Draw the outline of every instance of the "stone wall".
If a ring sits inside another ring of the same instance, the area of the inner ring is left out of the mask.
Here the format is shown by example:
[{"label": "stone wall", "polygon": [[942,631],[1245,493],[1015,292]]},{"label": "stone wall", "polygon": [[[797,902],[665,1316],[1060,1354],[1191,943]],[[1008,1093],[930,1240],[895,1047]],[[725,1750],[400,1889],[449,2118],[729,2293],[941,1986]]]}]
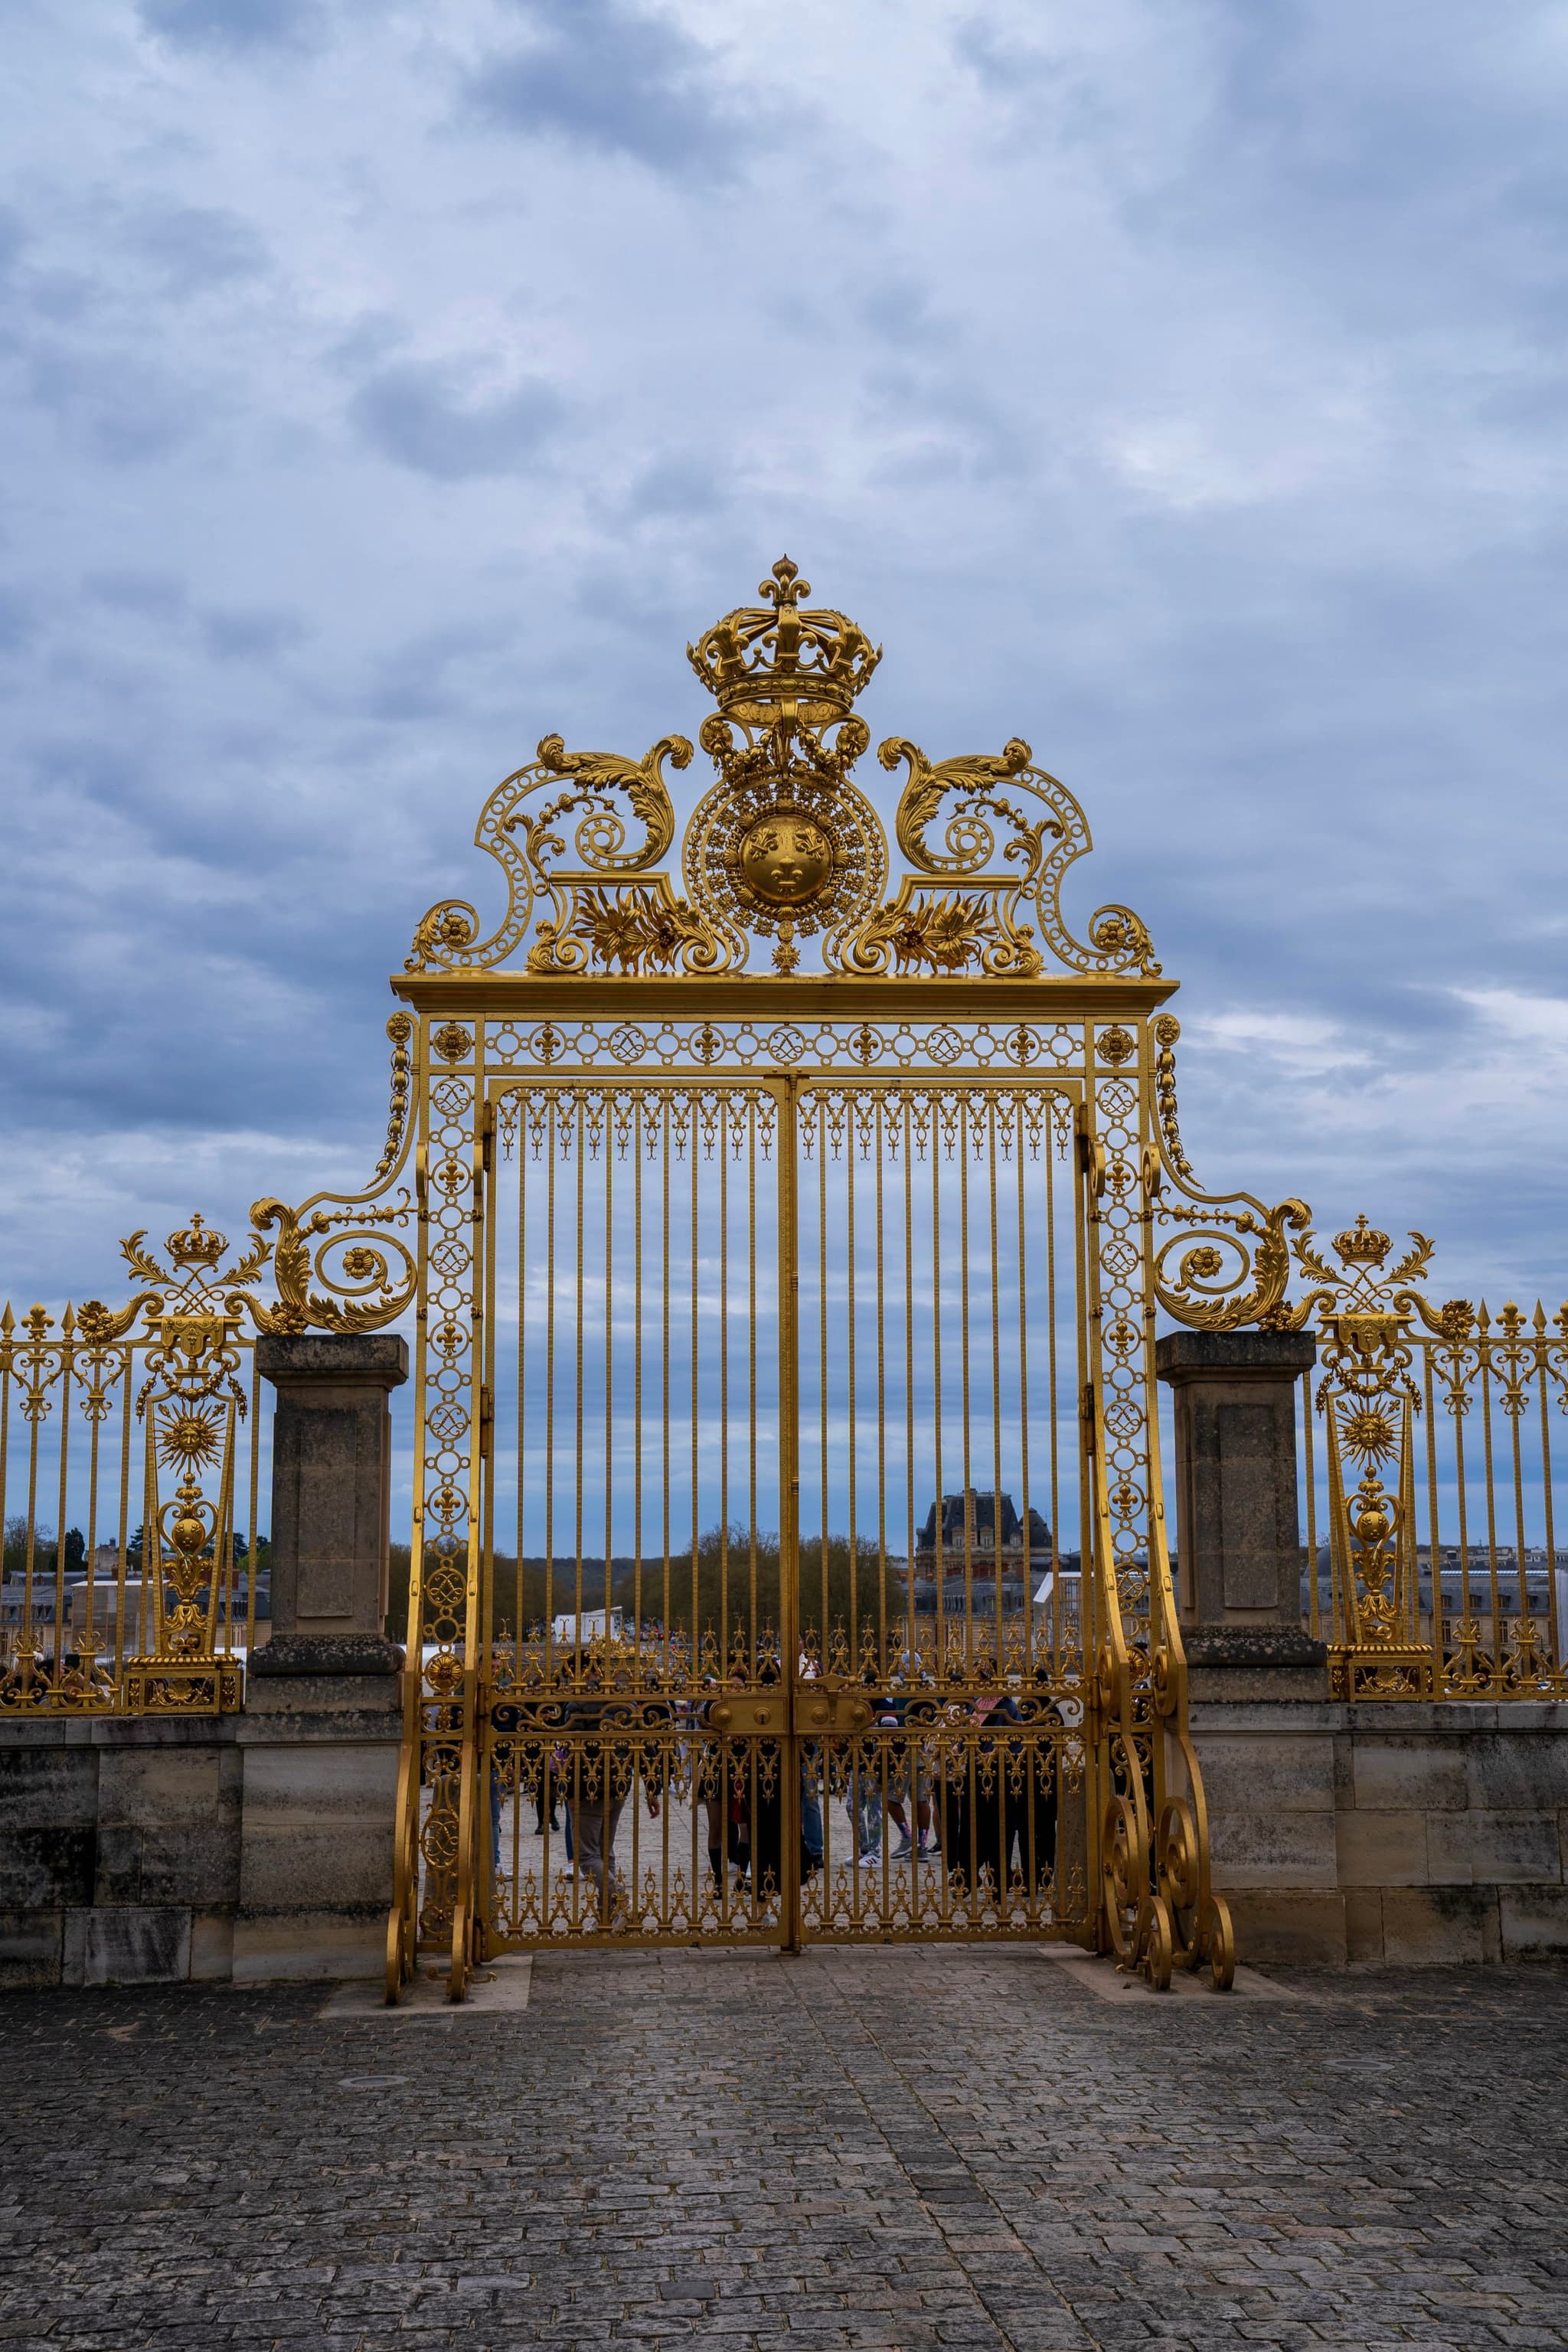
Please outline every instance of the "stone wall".
[{"label": "stone wall", "polygon": [[1313,1964],[1475,1962],[1568,1955],[1568,1704],[1385,1704],[1194,1698],[1192,1723],[1207,1794],[1215,1883],[1232,1904],[1240,1953],[1248,1960]]},{"label": "stone wall", "polygon": [[[379,1976],[392,1887],[392,1825],[401,1722],[389,1700],[396,1678],[296,1678],[256,1688],[247,1714],[221,1718],[0,1722],[0,1984],[89,1984]],[[1258,1964],[1458,1963],[1568,1955],[1568,1705],[1350,1706],[1296,1699],[1194,1699],[1192,1720],[1207,1790],[1215,1882],[1233,1905],[1242,1957]]]},{"label": "stone wall", "polygon": [[0,1984],[63,1985],[374,1976],[381,1971],[392,1885],[392,1822],[399,1750],[396,1677],[376,1676],[331,1693],[297,1679],[258,1686],[247,1714],[197,1718],[64,1718],[0,1721]]}]

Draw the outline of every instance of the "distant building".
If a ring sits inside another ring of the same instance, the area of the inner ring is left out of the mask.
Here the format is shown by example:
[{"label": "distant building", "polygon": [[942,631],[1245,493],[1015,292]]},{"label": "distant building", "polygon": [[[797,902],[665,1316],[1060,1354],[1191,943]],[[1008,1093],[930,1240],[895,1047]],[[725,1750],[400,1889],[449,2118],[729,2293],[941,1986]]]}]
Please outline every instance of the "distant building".
[{"label": "distant building", "polygon": [[1029,1507],[1026,1528],[1010,1494],[971,1488],[943,1495],[931,1505],[905,1579],[916,1614],[963,1615],[968,1596],[976,1611],[987,1615],[1021,1613],[1027,1594],[1042,1576],[1050,1583],[1056,1564],[1050,1529],[1037,1508]]}]

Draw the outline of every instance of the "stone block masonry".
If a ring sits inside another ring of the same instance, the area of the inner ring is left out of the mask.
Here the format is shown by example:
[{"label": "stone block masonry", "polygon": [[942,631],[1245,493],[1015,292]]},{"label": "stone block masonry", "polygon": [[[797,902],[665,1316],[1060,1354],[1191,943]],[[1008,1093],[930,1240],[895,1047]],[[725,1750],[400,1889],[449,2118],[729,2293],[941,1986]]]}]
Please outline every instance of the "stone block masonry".
[{"label": "stone block masonry", "polygon": [[391,1825],[401,1734],[395,1675],[354,1679],[351,1687],[376,1703],[310,1713],[277,1696],[310,1687],[283,1679],[258,1685],[271,1705],[239,1716],[195,1718],[66,1718],[0,1721],[0,1985],[100,1984],[375,1975],[381,1968],[392,1882]]},{"label": "stone block masonry", "polygon": [[1568,1705],[1448,1702],[1405,1704],[1194,1700],[1191,1717],[1209,1802],[1215,1880],[1234,1908],[1240,1948],[1248,1960],[1444,1963],[1568,1955]]}]

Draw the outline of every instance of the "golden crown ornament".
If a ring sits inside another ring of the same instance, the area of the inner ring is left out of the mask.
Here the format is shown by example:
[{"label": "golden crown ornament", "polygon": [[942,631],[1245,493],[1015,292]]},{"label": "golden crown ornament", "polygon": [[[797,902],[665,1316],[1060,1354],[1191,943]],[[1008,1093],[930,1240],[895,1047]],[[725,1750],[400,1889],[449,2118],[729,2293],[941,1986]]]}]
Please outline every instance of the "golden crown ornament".
[{"label": "golden crown ornament", "polygon": [[736,608],[717,623],[686,653],[695,673],[717,701],[721,715],[749,728],[765,727],[780,715],[810,726],[826,726],[847,713],[882,658],[858,624],[827,607],[805,615],[798,608],[813,591],[786,555],[758,587],[763,607]]},{"label": "golden crown ornament", "polygon": [[181,1267],[213,1267],[220,1261],[227,1247],[227,1236],[205,1225],[200,1213],[195,1213],[189,1226],[167,1236],[167,1245],[172,1264]]},{"label": "golden crown ornament", "polygon": [[[714,977],[745,968],[756,937],[771,941],[773,971],[787,976],[802,962],[800,941],[816,935],[826,974],[1031,979],[1044,971],[1047,950],[1069,972],[1157,974],[1144,925],[1126,906],[1100,907],[1079,939],[1060,913],[1061,879],[1092,844],[1080,805],[1016,737],[997,751],[931,761],[906,737],[889,736],[878,751],[885,771],[906,771],[892,829],[907,869],[889,896],[888,833],[852,772],[871,738],[854,704],[879,667],[882,651],[855,620],[832,608],[809,608],[810,584],[784,555],[759,586],[759,604],[733,608],[686,648],[690,667],[717,704],[699,731],[716,777],[689,816],[679,845],[679,880],[663,866],[679,830],[665,770],[689,766],[694,747],[680,735],[665,735],[639,760],[617,753],[568,751],[558,734],[542,737],[535,760],[502,781],[483,808],[475,837],[507,873],[507,912],[489,935],[468,901],[442,899],[419,922],[408,970],[497,969],[520,951],[531,974]],[[435,1044],[457,1062],[468,1045],[459,1024],[448,1024]]]}]

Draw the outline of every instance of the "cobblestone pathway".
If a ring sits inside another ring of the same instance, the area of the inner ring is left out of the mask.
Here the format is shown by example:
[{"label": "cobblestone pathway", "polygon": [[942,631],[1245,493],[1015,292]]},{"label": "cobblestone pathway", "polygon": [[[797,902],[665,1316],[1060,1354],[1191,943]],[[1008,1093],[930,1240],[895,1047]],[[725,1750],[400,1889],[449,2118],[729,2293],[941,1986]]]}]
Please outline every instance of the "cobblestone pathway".
[{"label": "cobblestone pathway", "polygon": [[970,2347],[1072,2352],[1087,2347],[1568,2346],[1568,2174],[1563,2151],[1568,1972],[1551,1969],[1292,1979],[1298,1999],[1102,1998],[1062,1962],[1022,1950],[969,1950],[552,1958],[536,1964],[529,2009],[489,2017],[322,2018],[320,1990],[8,1995],[1,1999],[0,2342],[7,2347],[326,2347],[340,2352],[706,2341],[726,2347]]}]

